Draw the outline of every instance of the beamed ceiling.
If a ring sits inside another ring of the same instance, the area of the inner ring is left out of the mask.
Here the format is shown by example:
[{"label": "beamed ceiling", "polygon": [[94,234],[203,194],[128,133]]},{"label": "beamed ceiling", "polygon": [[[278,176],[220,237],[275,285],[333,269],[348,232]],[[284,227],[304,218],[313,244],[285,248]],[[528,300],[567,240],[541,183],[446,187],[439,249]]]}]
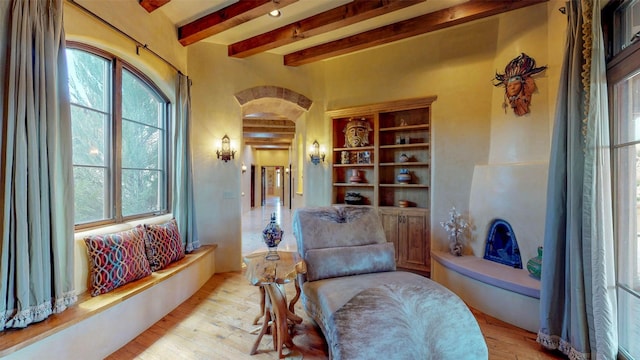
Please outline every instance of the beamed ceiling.
[{"label": "beamed ceiling", "polygon": [[[200,41],[226,45],[229,57],[244,58],[265,52],[282,56],[284,66],[298,66],[311,63],[389,43],[547,1],[543,0],[311,0],[139,0],[140,5],[149,12],[161,11],[175,24],[177,40],[185,47]],[[294,119],[265,107],[259,111],[245,114],[243,128],[245,143],[260,148],[288,148],[295,132]],[[271,10],[280,10],[282,14],[276,18],[267,15]]]}]

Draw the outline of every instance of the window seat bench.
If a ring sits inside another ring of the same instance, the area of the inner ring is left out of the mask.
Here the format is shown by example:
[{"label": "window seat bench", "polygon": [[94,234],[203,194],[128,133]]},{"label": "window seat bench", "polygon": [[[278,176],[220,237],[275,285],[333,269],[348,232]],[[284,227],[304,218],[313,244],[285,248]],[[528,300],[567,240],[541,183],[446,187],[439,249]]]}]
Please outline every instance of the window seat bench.
[{"label": "window seat bench", "polygon": [[92,297],[88,291],[78,295],[78,301],[61,313],[53,315],[41,322],[33,324],[23,329],[8,329],[0,333],[0,358],[15,359],[36,358],[59,359],[81,358],[86,359],[102,359],[123,346],[191,296],[215,273],[215,249],[218,245],[205,245],[181,259],[146,277],[122,286],[100,296]]}]

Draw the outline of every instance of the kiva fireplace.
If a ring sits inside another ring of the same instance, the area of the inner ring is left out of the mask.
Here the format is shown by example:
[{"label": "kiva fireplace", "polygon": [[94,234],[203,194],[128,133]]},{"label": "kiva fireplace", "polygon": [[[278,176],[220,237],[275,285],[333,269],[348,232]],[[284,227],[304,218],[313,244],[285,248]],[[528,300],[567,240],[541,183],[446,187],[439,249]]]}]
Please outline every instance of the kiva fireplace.
[{"label": "kiva fireplace", "polygon": [[494,219],[489,230],[487,238],[484,259],[510,266],[514,268],[522,269],[522,261],[515,234],[511,226],[507,221],[500,219]]}]

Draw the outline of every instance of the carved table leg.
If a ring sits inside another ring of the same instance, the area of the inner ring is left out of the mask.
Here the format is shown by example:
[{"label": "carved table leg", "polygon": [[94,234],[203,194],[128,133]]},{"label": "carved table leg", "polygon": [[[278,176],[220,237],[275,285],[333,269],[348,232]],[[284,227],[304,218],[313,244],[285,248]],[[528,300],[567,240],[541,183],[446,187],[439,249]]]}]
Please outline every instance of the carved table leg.
[{"label": "carved table leg", "polygon": [[299,284],[297,276],[294,281],[295,288],[296,292],[296,294],[289,304],[289,309],[290,313],[295,314],[295,305],[299,299],[301,294],[301,290]]},{"label": "carved table leg", "polygon": [[[273,325],[271,313],[271,304],[270,299],[265,296],[263,299],[262,307],[264,311],[264,315],[263,324],[261,328],[258,336],[251,350],[250,354],[253,355],[255,354],[257,350],[261,340],[263,336],[269,329],[269,327]],[[264,295],[264,289],[261,293]]]},{"label": "carved table leg", "polygon": [[253,326],[257,324],[259,319],[264,316],[265,310],[265,290],[263,286],[259,286],[260,296],[260,312],[255,318],[253,322]]},{"label": "carved table leg", "polygon": [[293,342],[289,333],[287,324],[288,316],[286,296],[284,288],[276,284],[268,284],[266,288],[274,315],[273,323],[275,324],[275,328],[272,334],[276,343],[276,349],[278,353],[278,359],[282,358],[282,352],[283,346],[287,346],[289,348],[293,348]]}]

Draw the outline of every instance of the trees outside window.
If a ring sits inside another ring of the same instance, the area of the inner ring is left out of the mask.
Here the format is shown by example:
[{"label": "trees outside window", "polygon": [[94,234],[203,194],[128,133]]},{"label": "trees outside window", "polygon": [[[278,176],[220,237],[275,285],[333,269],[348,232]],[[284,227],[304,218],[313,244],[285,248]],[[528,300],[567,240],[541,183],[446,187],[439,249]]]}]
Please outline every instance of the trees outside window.
[{"label": "trees outside window", "polygon": [[119,221],[126,219],[168,212],[168,176],[167,172],[168,156],[168,114],[169,102],[144,75],[118,58],[97,49],[77,44],[69,44],[67,51],[72,124],[75,202],[75,222],[77,226],[90,226]]}]

